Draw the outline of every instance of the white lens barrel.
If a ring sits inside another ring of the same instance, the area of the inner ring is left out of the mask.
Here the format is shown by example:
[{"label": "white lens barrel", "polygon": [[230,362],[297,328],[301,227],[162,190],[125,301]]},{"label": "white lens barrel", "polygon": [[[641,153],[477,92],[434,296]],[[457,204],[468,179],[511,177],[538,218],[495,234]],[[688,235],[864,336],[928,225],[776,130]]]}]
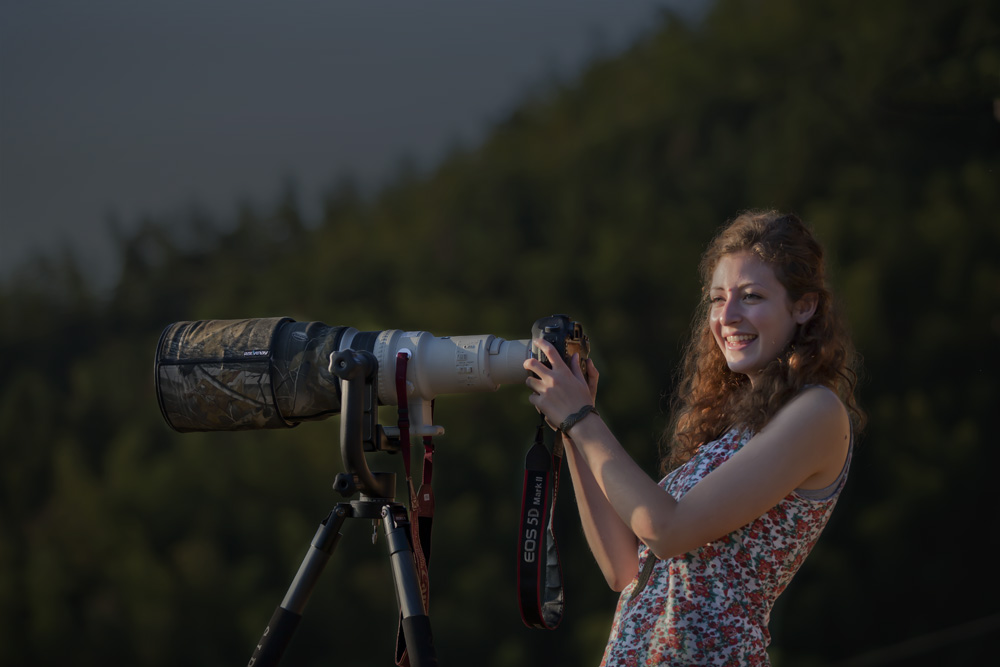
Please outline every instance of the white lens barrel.
[{"label": "white lens barrel", "polygon": [[[480,335],[437,337],[425,331],[384,330],[378,333],[371,350],[378,362],[378,399],[382,405],[398,405],[396,391],[396,357],[399,351],[405,350],[411,353],[407,363],[407,399],[410,412],[409,416],[412,435],[441,435],[443,428],[431,425],[431,400],[444,394],[496,391],[501,385],[523,383],[529,374],[523,367],[524,362],[530,355],[530,340],[507,340],[488,334]],[[350,348],[358,330],[348,329],[340,344],[341,350]]]},{"label": "white lens barrel", "polygon": [[412,352],[407,367],[407,393],[410,400],[418,399],[429,401],[442,394],[494,391],[502,385],[523,382],[528,376],[522,365],[530,353],[530,340],[508,341],[488,334],[464,336],[436,337],[427,332],[405,332],[398,330],[385,330],[379,335],[372,351],[379,363],[379,399],[384,404],[397,404],[395,381],[396,354],[404,348]]}]

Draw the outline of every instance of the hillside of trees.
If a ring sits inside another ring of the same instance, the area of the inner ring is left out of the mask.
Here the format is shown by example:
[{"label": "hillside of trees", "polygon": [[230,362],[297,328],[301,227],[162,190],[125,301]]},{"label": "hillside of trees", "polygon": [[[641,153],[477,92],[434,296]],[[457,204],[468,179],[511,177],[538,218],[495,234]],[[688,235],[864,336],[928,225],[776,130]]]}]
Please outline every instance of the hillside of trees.
[{"label": "hillside of trees", "polygon": [[[993,487],[1000,460],[992,419],[1000,405],[1000,254],[1000,4],[988,0],[852,3],[779,0],[720,0],[704,22],[693,26],[666,16],[626,53],[594,63],[578,78],[527,98],[477,146],[456,151],[427,173],[401,172],[372,197],[346,180],[331,184],[320,220],[304,220],[293,190],[272,206],[239,208],[230,219],[149,219],[119,237],[122,277],[109,295],[98,295],[71,255],[37,259],[0,287],[0,665],[243,665],[299,565],[319,522],[340,499],[330,487],[341,466],[337,418],[280,431],[177,434],[163,423],[151,378],[159,332],[174,321],[279,316],[369,330],[396,329],[527,338],[537,317],[566,312],[586,327],[601,374],[600,411],[638,461],[654,476],[676,365],[698,295],[696,260],[715,229],[745,208],[773,207],[800,214],[827,245],[833,282],[866,363],[860,398],[871,420],[856,453],[848,487],[823,538],[773,612],[773,665],[978,665],[1000,633],[995,555],[1000,525]],[[523,460],[538,418],[522,386],[438,398],[435,417],[447,432],[437,440],[431,619],[442,665],[597,665],[616,604],[583,542],[568,482],[560,493],[558,533],[566,583],[567,618],[554,633],[526,629],[517,614],[515,558]],[[383,537],[373,547],[369,522],[351,522],[316,590],[283,665],[391,665],[397,610]],[[398,455],[371,454],[371,468],[402,473]]]}]

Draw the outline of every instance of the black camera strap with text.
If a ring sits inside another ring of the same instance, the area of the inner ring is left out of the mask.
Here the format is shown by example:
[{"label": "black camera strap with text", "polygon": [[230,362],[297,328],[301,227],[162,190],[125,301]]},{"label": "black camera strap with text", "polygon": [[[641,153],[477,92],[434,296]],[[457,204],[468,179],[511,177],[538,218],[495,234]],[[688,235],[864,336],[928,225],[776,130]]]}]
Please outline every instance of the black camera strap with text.
[{"label": "black camera strap with text", "polygon": [[[534,443],[526,455],[518,551],[518,599],[522,619],[528,627],[554,630],[562,620],[564,605],[562,576],[553,523],[563,451],[562,434],[556,433],[551,454],[544,442],[547,426],[543,418],[537,430]],[[541,550],[544,543],[544,558]]]}]

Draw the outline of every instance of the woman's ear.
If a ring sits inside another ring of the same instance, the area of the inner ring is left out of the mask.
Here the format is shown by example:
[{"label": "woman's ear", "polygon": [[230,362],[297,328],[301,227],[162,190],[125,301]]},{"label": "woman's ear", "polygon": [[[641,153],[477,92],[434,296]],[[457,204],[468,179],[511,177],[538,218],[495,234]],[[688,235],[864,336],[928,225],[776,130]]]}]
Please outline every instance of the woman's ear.
[{"label": "woman's ear", "polygon": [[798,324],[805,324],[815,313],[818,306],[818,293],[814,292],[810,292],[802,296],[792,307],[792,313],[793,317]]}]

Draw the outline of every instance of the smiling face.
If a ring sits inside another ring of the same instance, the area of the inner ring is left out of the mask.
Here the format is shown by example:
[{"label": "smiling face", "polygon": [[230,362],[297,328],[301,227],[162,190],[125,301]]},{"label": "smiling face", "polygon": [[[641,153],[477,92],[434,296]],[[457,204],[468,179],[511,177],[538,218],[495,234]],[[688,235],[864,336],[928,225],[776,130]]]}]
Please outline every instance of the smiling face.
[{"label": "smiling face", "polygon": [[816,294],[807,295],[794,304],[790,301],[787,291],[777,278],[772,268],[755,256],[746,251],[722,256],[716,265],[709,287],[710,308],[709,315],[709,328],[731,371],[749,376],[752,384],[756,376],[785,349],[792,339],[798,326],[809,320],[816,308]]}]

